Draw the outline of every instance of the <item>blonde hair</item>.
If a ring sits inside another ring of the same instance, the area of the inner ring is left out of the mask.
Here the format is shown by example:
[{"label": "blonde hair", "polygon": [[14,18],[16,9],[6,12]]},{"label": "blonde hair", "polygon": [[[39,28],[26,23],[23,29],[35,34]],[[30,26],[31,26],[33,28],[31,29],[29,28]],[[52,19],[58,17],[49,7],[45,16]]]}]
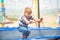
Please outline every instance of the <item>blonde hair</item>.
[{"label": "blonde hair", "polygon": [[24,11],[24,13],[28,12],[32,13],[32,12],[31,8],[27,7],[26,7]]}]

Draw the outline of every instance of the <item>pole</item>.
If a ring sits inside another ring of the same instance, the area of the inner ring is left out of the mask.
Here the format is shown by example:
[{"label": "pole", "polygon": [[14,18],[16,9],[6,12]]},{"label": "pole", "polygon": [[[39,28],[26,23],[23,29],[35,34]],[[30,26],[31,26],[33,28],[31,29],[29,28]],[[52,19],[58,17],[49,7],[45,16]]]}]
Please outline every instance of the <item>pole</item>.
[{"label": "pole", "polygon": [[[40,18],[40,9],[39,0],[38,1],[38,18]],[[40,22],[38,22],[38,28],[40,28]]]}]

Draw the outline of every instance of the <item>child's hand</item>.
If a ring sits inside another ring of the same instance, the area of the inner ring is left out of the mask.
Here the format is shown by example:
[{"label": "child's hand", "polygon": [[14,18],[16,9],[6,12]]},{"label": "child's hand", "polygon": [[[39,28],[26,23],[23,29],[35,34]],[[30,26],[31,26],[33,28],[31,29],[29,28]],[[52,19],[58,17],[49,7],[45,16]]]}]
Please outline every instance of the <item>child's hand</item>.
[{"label": "child's hand", "polygon": [[30,20],[30,23],[33,23],[34,21],[35,20]]},{"label": "child's hand", "polygon": [[42,22],[43,18],[40,18],[40,22]]}]

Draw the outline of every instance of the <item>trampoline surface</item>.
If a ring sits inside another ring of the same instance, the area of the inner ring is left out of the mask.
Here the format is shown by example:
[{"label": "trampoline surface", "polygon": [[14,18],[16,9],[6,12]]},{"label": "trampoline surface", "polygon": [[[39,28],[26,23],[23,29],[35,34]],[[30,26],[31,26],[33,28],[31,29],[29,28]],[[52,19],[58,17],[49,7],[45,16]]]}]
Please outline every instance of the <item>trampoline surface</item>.
[{"label": "trampoline surface", "polygon": [[[47,38],[50,40],[50,39],[59,38],[60,38],[60,28],[59,27],[54,29],[52,28],[30,28],[31,30],[31,32],[28,38],[29,40],[45,40],[46,39],[47,40]],[[22,34],[16,29],[18,28],[10,28],[6,27],[8,28],[0,28],[0,40],[22,40]],[[45,39],[43,39],[43,38],[44,38]]]}]

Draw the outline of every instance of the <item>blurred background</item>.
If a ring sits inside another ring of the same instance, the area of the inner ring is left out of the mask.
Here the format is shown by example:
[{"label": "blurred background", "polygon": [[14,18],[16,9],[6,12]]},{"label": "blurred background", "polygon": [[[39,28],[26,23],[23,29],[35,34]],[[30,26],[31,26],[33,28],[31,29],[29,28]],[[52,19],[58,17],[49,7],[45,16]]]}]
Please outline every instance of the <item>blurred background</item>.
[{"label": "blurred background", "polygon": [[[11,24],[4,24],[6,25],[3,27],[8,27],[6,26],[11,27],[18,27],[19,23],[19,20],[16,20],[19,19],[24,13],[24,8],[26,7],[30,7],[32,10],[32,16],[36,18],[38,18],[38,11],[41,13],[39,13],[41,18],[42,16],[43,18],[43,20],[44,26],[41,22],[40,27],[50,27],[54,28],[58,27],[58,23],[57,20],[58,22],[58,17],[57,13],[60,9],[60,5],[58,4],[60,4],[60,0],[39,0],[39,11],[38,8],[38,0],[4,0],[5,8],[5,14],[8,18],[12,19],[16,19],[15,22],[14,20],[10,20],[6,19],[8,21],[12,21],[15,23]],[[33,25],[31,24],[28,26],[33,27],[37,28],[38,27],[37,23],[33,23]],[[0,11],[1,11],[1,5],[0,6]],[[1,0],[0,3],[1,4]],[[1,26],[1,25],[0,24],[0,26]],[[0,13],[1,13],[1,12],[0,12]]]},{"label": "blurred background", "polygon": [[[19,26],[19,20],[18,20],[20,17],[24,15],[24,9],[25,9],[25,7],[30,7],[32,9],[32,16],[35,17],[36,19],[38,19],[38,17],[40,18],[41,17],[43,18],[43,22],[40,23],[40,26],[38,26],[38,23],[29,24],[29,27],[36,28],[40,27],[40,28],[44,28],[44,27],[47,28],[47,30],[40,30],[40,29],[35,29],[35,30],[34,29],[31,29],[31,33],[30,36],[28,38],[41,38],[41,37],[45,37],[46,36],[46,38],[48,38],[48,39],[45,39],[45,38],[41,40],[47,40],[50,39],[49,37],[51,37],[51,38],[54,37],[54,38],[57,37],[57,38],[60,38],[59,34],[60,35],[60,30],[59,30],[59,26],[58,25],[59,23],[58,23],[60,21],[58,19],[59,16],[58,16],[58,11],[60,11],[60,0],[0,0],[0,27],[4,27],[3,29],[1,28],[0,29],[2,29],[2,30],[0,30],[0,38],[1,40],[5,40],[6,39],[6,40],[11,40],[12,39],[13,40],[13,39],[16,40],[16,39],[20,39],[22,37],[22,34],[18,30],[14,30],[14,28],[13,27],[18,27]],[[14,22],[14,23],[9,24],[7,23],[7,24],[4,24],[4,22]],[[2,16],[3,13],[5,13],[5,16],[6,16],[6,20],[4,16]],[[57,28],[58,27],[58,29],[55,30],[55,29],[49,29],[49,28]],[[4,29],[5,27],[9,27],[9,28]],[[1,12],[3,10],[3,12]],[[11,28],[10,30],[9,28]],[[1,24],[2,21],[2,24]],[[46,27],[49,27],[49,28]],[[2,9],[2,8],[4,8]],[[2,30],[4,30],[2,31]],[[33,33],[35,33],[33,34]],[[34,40],[34,39],[33,40]],[[40,40],[40,39],[39,39]]]}]

